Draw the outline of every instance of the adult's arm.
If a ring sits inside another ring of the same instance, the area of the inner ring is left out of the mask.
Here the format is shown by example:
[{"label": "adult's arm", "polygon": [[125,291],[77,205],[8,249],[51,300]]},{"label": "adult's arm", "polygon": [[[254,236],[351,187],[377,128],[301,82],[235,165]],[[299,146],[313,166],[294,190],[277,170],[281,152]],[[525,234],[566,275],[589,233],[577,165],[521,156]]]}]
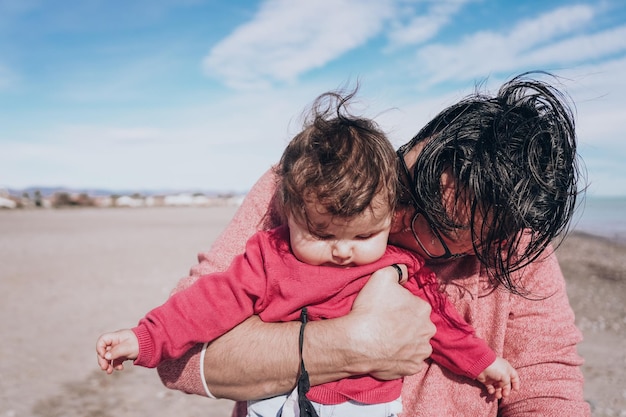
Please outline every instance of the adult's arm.
[{"label": "adult's arm", "polygon": [[[430,305],[412,294],[397,283],[397,272],[391,268],[386,268],[374,273],[356,299],[351,312],[340,318],[310,322],[306,328],[303,351],[303,358],[313,385],[328,382],[355,375],[370,374],[382,379],[393,379],[416,373],[422,368],[423,362],[432,352],[429,340],[434,335],[435,327],[430,321]],[[254,317],[217,340],[207,348],[204,364],[205,377],[212,394],[216,396],[239,400],[261,398],[286,392],[295,386],[299,365],[298,341],[299,323],[265,323]]]},{"label": "adult's arm", "polygon": [[555,255],[551,254],[544,260],[535,262],[524,271],[525,287],[532,292],[529,298],[514,296],[506,335],[503,355],[518,371],[522,385],[520,390],[501,402],[500,415],[506,417],[552,417],[565,416],[578,417],[590,415],[590,408],[583,398],[583,376],[581,371],[582,359],[577,352],[577,345],[582,339],[582,335],[575,325],[574,316],[566,292],[564,279]]},{"label": "adult's arm", "polygon": [[[375,273],[357,298],[350,314],[341,318],[309,323],[305,335],[304,358],[313,384],[328,382],[348,376],[368,373],[384,379],[392,379],[417,372],[431,352],[429,340],[436,330],[430,321],[430,306],[397,284],[397,274],[391,267]],[[235,399],[253,399],[286,392],[295,385],[299,363],[298,342],[299,323],[265,323],[256,317],[252,317],[209,345],[202,356],[202,346],[196,346],[183,358],[163,364],[159,367],[159,375],[166,386],[193,394],[208,395],[207,388],[213,396]],[[245,241],[260,227],[277,226],[278,216],[269,216],[270,221],[263,222],[266,212],[272,209],[272,198],[275,187],[275,176],[269,171],[253,187],[230,223],[213,245],[209,252],[199,255],[199,264],[192,268],[191,276],[181,280],[174,291],[187,287],[201,274],[226,269],[232,258],[244,250]]]}]

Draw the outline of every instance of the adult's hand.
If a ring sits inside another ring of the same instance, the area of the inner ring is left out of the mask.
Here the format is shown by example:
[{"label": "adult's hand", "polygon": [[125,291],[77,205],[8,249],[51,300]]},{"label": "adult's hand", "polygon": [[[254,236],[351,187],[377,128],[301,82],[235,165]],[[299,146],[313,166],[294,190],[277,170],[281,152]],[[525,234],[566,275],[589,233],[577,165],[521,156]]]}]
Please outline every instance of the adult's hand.
[{"label": "adult's hand", "polygon": [[351,348],[355,356],[351,361],[356,367],[353,372],[357,374],[368,374],[381,379],[388,380],[414,374],[420,371],[424,365],[424,361],[433,352],[429,341],[434,336],[436,329],[430,320],[431,307],[427,302],[415,296],[398,284],[398,272],[390,266],[374,273],[355,301],[351,312],[345,318],[352,323],[345,327],[350,332]]},{"label": "adult's hand", "polygon": [[[351,376],[369,374],[378,378],[389,380],[417,373],[423,367],[423,361],[433,352],[429,342],[436,330],[430,319],[430,305],[412,294],[398,283],[398,272],[389,266],[374,273],[358,296],[349,315],[334,319],[311,321],[306,328],[303,353],[312,386]],[[211,392],[218,397],[241,400],[262,398],[290,391],[295,385],[299,367],[298,342],[299,323],[264,323],[255,315],[213,342],[207,349],[204,361],[205,377]]]}]

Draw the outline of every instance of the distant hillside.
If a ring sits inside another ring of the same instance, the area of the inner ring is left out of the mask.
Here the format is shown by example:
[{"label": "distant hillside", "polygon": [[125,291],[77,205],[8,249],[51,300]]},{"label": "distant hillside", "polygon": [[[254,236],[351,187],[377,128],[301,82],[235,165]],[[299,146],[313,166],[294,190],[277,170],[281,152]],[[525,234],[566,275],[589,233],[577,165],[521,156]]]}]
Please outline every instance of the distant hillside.
[{"label": "distant hillside", "polygon": [[32,195],[39,192],[42,197],[49,197],[57,193],[78,194],[84,194],[94,197],[99,197],[117,195],[135,195],[148,196],[186,194],[201,194],[209,197],[232,196],[236,196],[245,194],[245,192],[237,191],[219,191],[192,189],[160,189],[156,190],[152,189],[126,189],[128,190],[114,189],[84,188],[72,188],[59,186],[57,187],[30,187],[21,189],[9,188],[6,190],[9,195],[18,197],[25,194]]}]

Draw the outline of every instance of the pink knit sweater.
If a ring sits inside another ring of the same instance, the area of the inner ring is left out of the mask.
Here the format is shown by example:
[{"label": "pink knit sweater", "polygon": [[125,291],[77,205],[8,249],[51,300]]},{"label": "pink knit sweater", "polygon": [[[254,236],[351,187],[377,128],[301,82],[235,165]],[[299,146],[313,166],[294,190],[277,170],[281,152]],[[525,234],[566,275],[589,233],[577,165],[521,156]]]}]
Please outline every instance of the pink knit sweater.
[{"label": "pink knit sweater", "polygon": [[[468,378],[456,375],[430,361],[420,373],[405,378],[402,393],[404,416],[531,417],[591,416],[589,406],[583,399],[582,360],[577,353],[576,346],[583,338],[574,323],[574,315],[566,295],[564,279],[555,256],[551,253],[518,273],[518,277],[535,297],[530,300],[499,289],[491,292],[486,273],[475,258],[470,256],[441,263],[428,263],[439,279],[449,283],[446,290],[460,314],[494,350],[497,355],[506,358],[518,370],[522,383],[522,389],[501,402],[493,401],[486,397],[481,384]],[[244,251],[247,239],[259,229],[277,226],[277,216],[266,216],[266,212],[271,211],[275,184],[275,176],[269,170],[251,190],[233,219],[208,252],[199,254],[199,264],[192,268],[190,276],[181,280],[174,291],[186,288],[201,275],[226,269],[235,256]],[[200,346],[196,346],[180,360],[165,363],[158,368],[164,384],[170,388],[207,396],[201,379]],[[234,410],[233,417],[244,417],[241,406]]]}]

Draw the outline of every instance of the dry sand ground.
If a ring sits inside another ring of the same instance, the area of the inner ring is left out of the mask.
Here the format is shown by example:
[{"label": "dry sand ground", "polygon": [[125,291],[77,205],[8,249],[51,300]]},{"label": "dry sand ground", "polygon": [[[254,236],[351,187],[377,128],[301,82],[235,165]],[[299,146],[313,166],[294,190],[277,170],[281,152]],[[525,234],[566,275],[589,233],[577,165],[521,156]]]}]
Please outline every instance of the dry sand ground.
[{"label": "dry sand ground", "polygon": [[[109,377],[97,370],[94,351],[95,338],[103,331],[131,325],[150,308],[166,299],[170,290],[195,261],[195,253],[206,248],[227,222],[234,211],[232,207],[213,208],[103,209],[0,211],[0,385],[0,417],[193,416],[228,416],[231,408],[230,401],[213,401],[165,389],[160,383],[155,371],[130,367],[124,372]],[[585,357],[586,397],[594,407],[594,416],[626,416],[626,308],[626,247],[583,235],[571,235],[558,252],[568,283],[568,289],[578,322],[586,337],[579,351]]]}]

